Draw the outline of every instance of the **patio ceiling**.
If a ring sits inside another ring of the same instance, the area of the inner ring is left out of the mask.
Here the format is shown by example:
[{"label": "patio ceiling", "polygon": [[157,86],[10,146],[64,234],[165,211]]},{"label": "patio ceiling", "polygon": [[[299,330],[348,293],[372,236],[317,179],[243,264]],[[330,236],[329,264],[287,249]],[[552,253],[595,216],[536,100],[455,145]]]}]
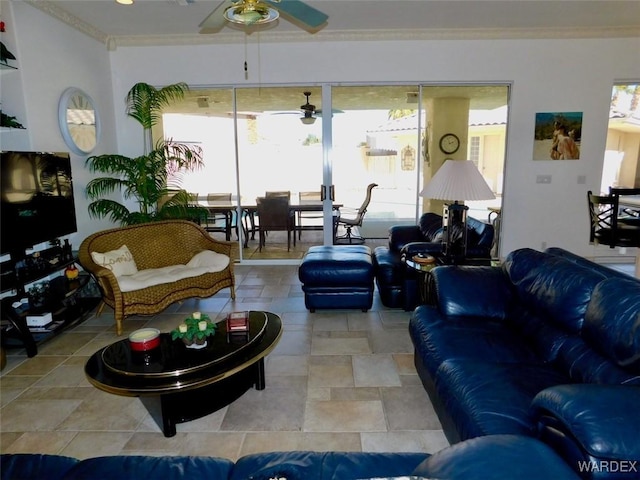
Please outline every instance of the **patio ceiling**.
[{"label": "patio ceiling", "polygon": [[[418,85],[396,85],[390,86],[370,85],[368,86],[348,86],[334,87],[332,91],[334,109],[355,110],[378,109],[386,110],[407,109],[417,109],[417,103],[408,103],[407,94],[419,91]],[[270,87],[238,88],[238,111],[253,114],[269,111],[298,111],[300,106],[306,101],[302,91],[311,91],[310,103],[321,109],[321,87],[286,87]],[[470,98],[472,110],[490,110],[506,105],[507,91],[504,85],[426,85],[423,90],[423,101],[428,98]],[[194,88],[188,92],[183,101],[174,105],[167,111],[171,113],[186,113],[213,116],[230,116],[231,89],[214,89]]]}]

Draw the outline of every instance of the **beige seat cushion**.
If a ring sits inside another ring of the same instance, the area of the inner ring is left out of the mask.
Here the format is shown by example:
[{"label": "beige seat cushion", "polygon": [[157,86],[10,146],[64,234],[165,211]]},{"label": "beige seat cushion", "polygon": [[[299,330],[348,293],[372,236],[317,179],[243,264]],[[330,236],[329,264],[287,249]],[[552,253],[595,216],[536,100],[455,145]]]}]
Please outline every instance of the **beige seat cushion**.
[{"label": "beige seat cushion", "polygon": [[182,279],[220,271],[224,270],[229,264],[230,260],[228,256],[211,251],[205,250],[197,254],[185,265],[181,264],[158,268],[141,270],[132,275],[116,276],[121,292],[128,292],[145,288],[156,285],[174,282]]}]

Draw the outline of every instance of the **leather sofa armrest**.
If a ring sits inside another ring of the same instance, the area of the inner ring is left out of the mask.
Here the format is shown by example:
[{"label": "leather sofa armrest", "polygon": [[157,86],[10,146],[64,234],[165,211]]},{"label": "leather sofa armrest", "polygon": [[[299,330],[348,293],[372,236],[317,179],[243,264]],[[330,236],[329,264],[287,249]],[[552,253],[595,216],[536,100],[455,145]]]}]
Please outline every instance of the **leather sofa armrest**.
[{"label": "leather sofa armrest", "polygon": [[417,225],[397,225],[389,228],[389,247],[392,251],[396,251],[398,252],[408,243],[420,241],[424,241],[425,239]]},{"label": "leather sofa armrest", "polygon": [[603,478],[627,479],[640,477],[640,443],[638,439],[638,429],[640,425],[640,385],[573,384],[550,387],[537,394],[532,403],[532,412],[537,424],[539,437],[554,448],[572,467],[576,471],[586,478],[598,479]]},{"label": "leather sofa armrest", "polygon": [[533,438],[519,435],[498,434],[472,438],[443,449],[430,456],[414,470],[412,474],[431,479],[452,480],[556,480],[580,480],[579,476],[574,474],[566,463],[548,446]]},{"label": "leather sofa armrest", "polygon": [[465,316],[480,317],[498,320],[503,320],[507,318],[512,296],[510,284],[501,268],[489,266],[438,266],[431,271],[436,293],[436,303],[440,312],[447,316]]},{"label": "leather sofa armrest", "polygon": [[416,241],[405,244],[400,252],[408,258],[420,253],[426,254],[434,256],[438,256],[443,254],[443,247],[441,242],[433,242]]},{"label": "leather sofa armrest", "polygon": [[45,478],[49,480],[61,480],[68,477],[65,476],[73,467],[79,463],[79,460],[74,458],[60,455],[46,454],[2,454],[0,457],[0,478],[5,479],[21,479],[25,480]]}]

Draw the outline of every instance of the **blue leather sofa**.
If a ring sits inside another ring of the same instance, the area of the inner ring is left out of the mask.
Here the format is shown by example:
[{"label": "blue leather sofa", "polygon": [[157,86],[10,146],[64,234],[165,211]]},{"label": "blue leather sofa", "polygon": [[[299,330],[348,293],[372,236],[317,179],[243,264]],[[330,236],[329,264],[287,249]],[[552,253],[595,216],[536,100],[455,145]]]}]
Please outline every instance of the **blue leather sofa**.
[{"label": "blue leather sofa", "polygon": [[136,456],[121,456],[99,457],[80,460],[64,456],[28,454],[6,455],[0,456],[0,472],[2,480],[133,480],[148,479],[177,480],[281,480],[344,480],[394,478],[428,478],[446,480],[580,480],[567,463],[548,446],[534,438],[505,435],[497,435],[474,439],[446,448],[435,454],[417,453],[318,452],[302,451],[260,453],[242,457],[235,463],[223,458],[174,456],[164,457]]},{"label": "blue leather sofa", "polygon": [[[543,253],[528,248],[510,252],[502,267],[441,266],[431,270],[437,298],[436,305],[419,305],[412,314],[408,328],[415,348],[415,362],[418,372],[451,443],[487,435],[512,434],[539,437],[549,442],[576,469],[579,461],[627,461],[640,463],[640,294],[640,281],[558,250]],[[637,470],[630,476],[617,476],[613,478],[640,478]],[[601,471],[586,478],[608,478]]]},{"label": "blue leather sofa", "polygon": [[[417,225],[397,225],[390,228],[388,246],[379,246],[374,249],[373,256],[376,283],[383,305],[390,308],[402,308],[407,311],[415,309],[419,302],[418,285],[415,272],[408,269],[402,260],[403,254],[409,258],[418,253],[423,253],[437,256],[442,254],[442,216],[434,213],[425,213],[421,217]],[[471,258],[486,258],[489,264],[491,249],[494,237],[494,229],[492,225],[469,217],[467,221],[467,256]],[[456,232],[460,240],[462,232]]]}]

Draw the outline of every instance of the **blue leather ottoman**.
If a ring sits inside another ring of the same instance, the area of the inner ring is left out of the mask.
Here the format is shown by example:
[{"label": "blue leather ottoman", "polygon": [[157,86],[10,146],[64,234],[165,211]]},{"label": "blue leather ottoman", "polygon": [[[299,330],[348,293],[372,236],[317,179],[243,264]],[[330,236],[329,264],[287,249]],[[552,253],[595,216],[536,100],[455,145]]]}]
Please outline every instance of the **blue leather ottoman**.
[{"label": "blue leather ottoman", "polygon": [[374,271],[371,251],[369,247],[361,245],[350,246],[314,246],[309,248],[299,268],[298,274],[305,296],[305,305],[312,313],[317,309],[353,309],[358,308],[365,312],[371,308],[373,302],[374,282]]}]

